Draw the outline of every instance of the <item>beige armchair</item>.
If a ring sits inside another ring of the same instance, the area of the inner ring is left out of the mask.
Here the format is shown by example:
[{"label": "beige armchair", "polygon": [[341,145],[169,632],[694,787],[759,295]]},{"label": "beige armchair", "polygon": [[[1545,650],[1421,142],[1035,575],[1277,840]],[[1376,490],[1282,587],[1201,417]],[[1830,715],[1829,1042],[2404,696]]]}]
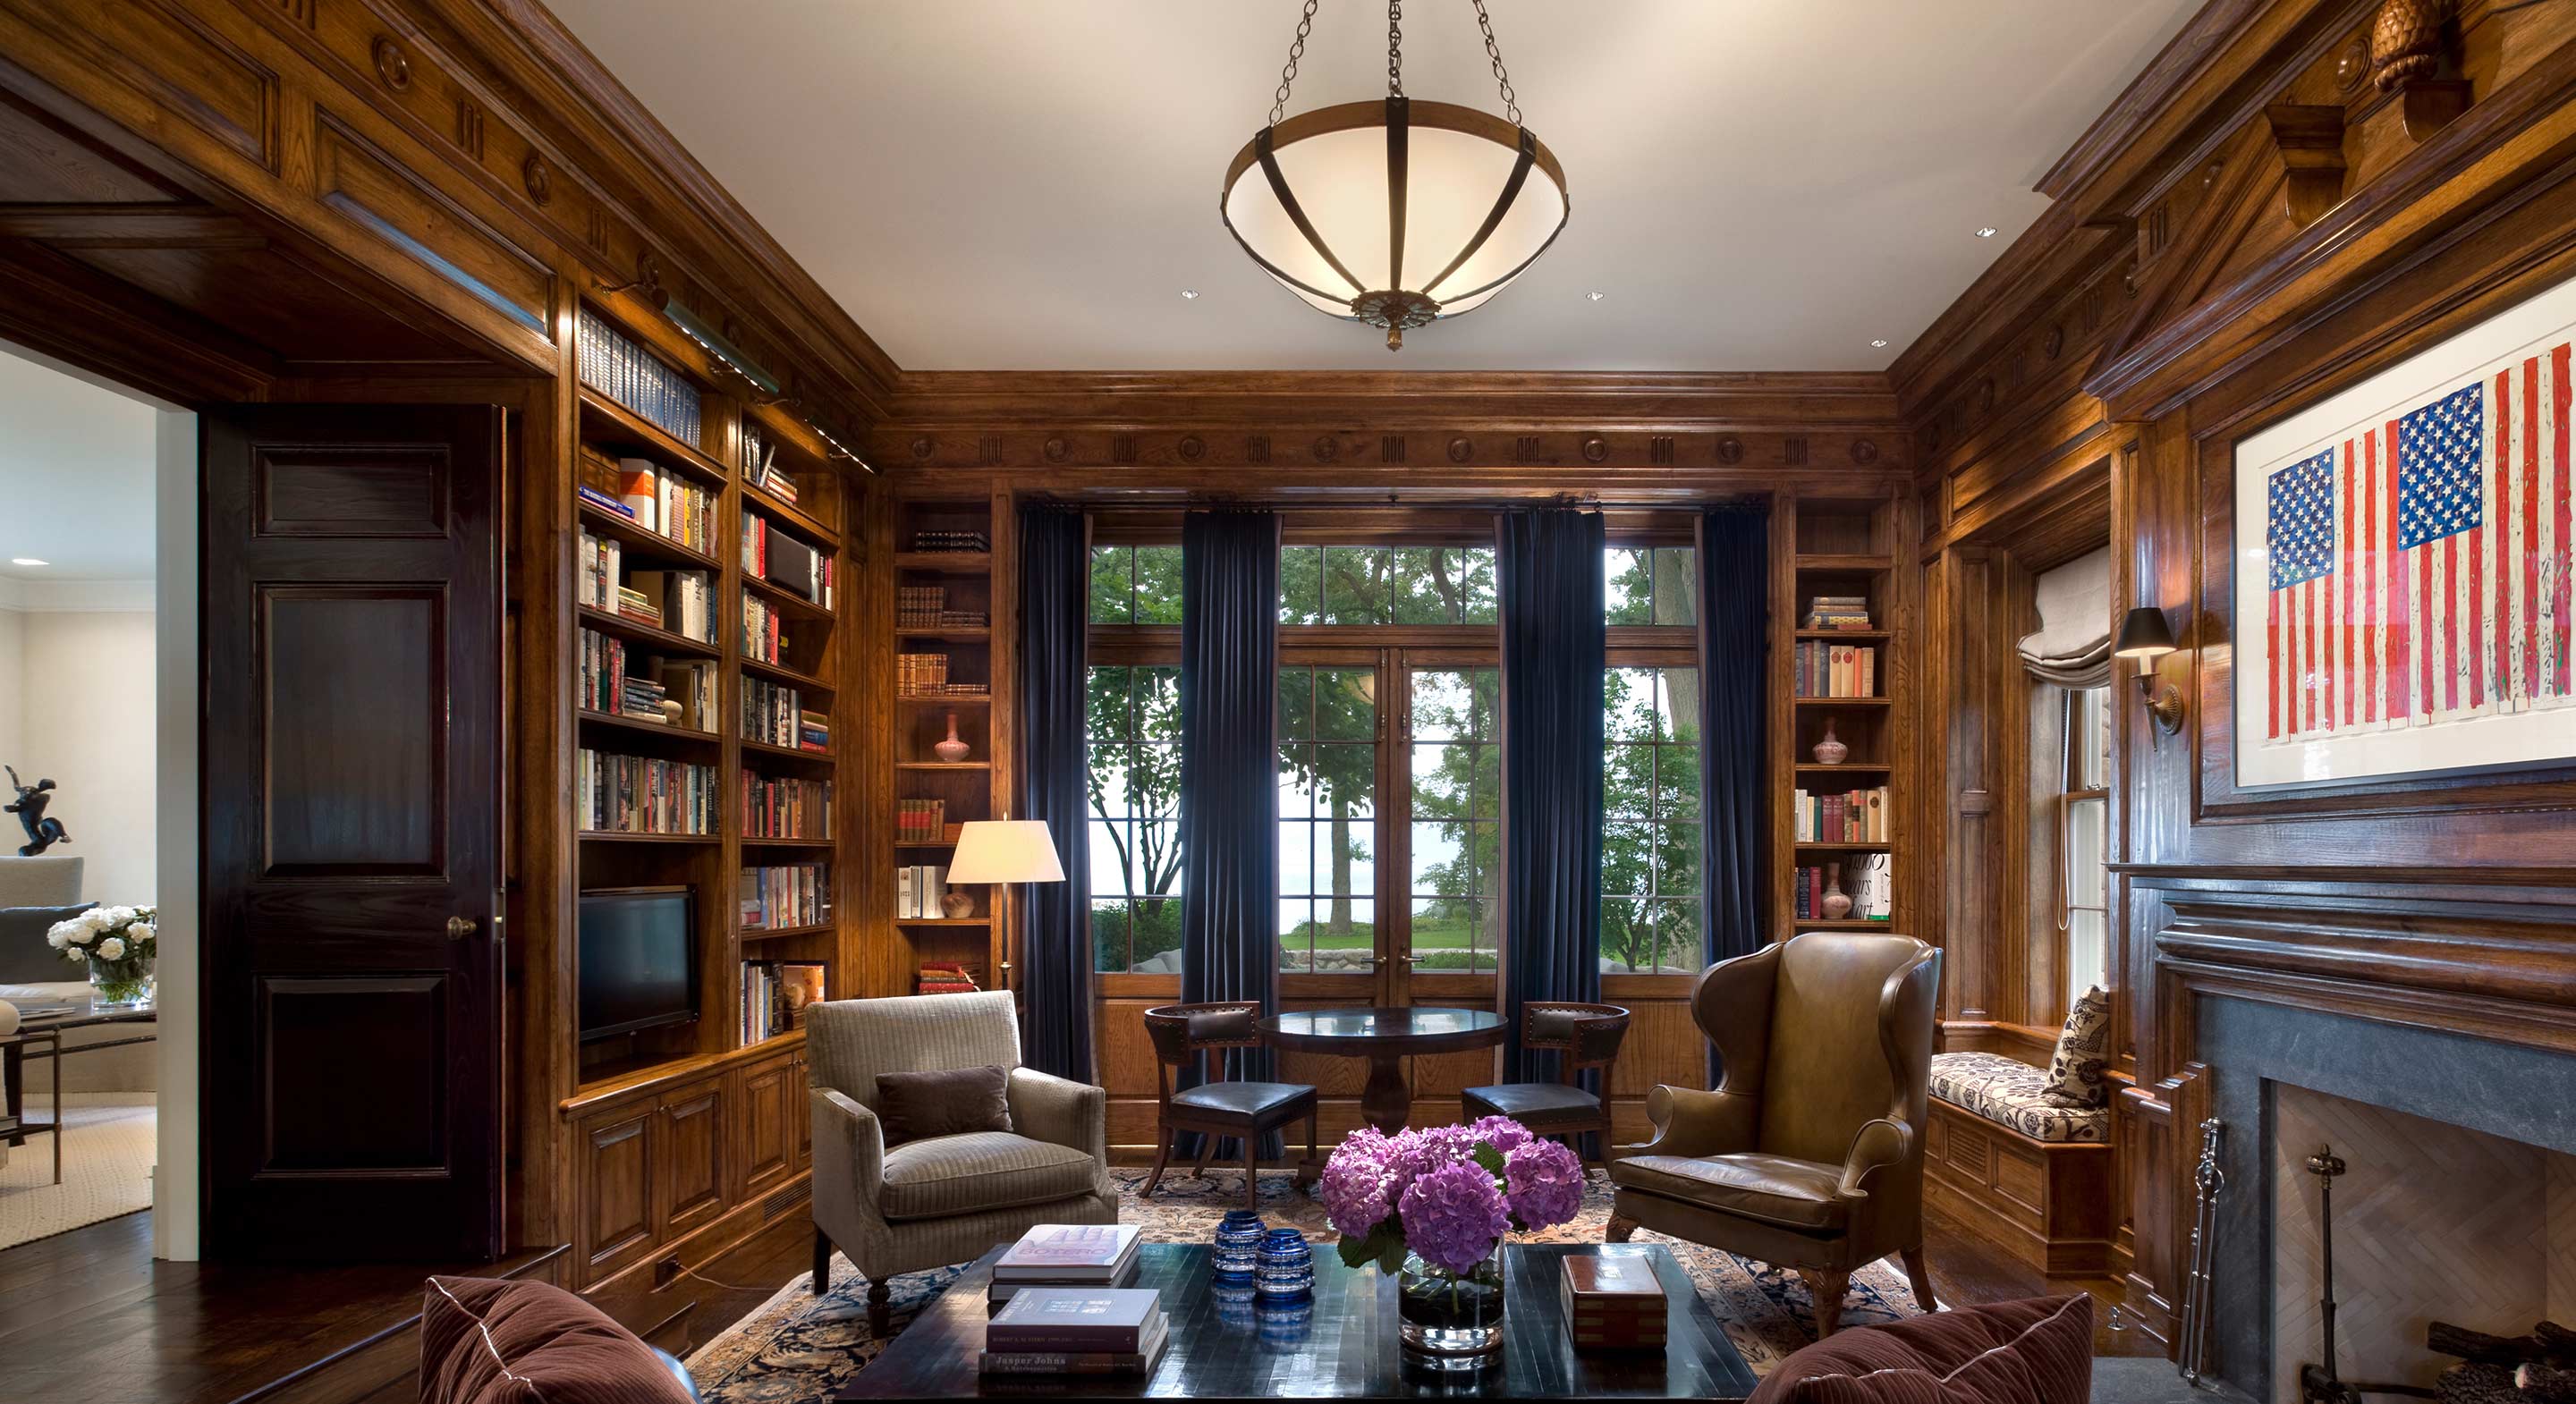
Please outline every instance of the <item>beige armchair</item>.
[{"label": "beige armchair", "polygon": [[1851,1271],[1892,1253],[1900,1253],[1922,1308],[1936,1309],[1922,1248],[1923,1154],[1940,952],[1920,941],[1897,935],[1811,932],[1708,968],[1693,993],[1693,1016],[1721,1054],[1721,1085],[1715,1091],[1659,1086],[1649,1095],[1648,1114],[1657,1134],[1610,1165],[1615,1195],[1608,1236],[1622,1242],[1639,1226],[1797,1270],[1813,1291],[1819,1337],[1834,1331]]},{"label": "beige armchair", "polygon": [[[1119,1203],[1105,1164],[1105,1090],[1021,1067],[1015,1001],[1007,991],[828,1002],[811,1007],[806,1022],[813,1138],[814,1292],[825,1290],[836,1245],[868,1280],[871,1323],[884,1331],[891,1276],[967,1261],[1041,1223],[1116,1223]],[[1011,1129],[927,1137],[888,1147],[877,1112],[877,1074],[984,1067],[1008,1069],[1007,1100]]]}]

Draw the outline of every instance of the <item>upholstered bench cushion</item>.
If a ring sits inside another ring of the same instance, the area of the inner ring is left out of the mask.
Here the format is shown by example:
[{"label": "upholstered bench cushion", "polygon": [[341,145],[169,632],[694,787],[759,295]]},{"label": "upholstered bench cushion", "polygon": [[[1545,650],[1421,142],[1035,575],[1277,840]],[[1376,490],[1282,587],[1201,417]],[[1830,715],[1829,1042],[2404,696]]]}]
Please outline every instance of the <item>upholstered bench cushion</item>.
[{"label": "upholstered bench cushion", "polygon": [[1582,1089],[1558,1083],[1532,1082],[1469,1088],[1462,1094],[1472,1110],[1480,1109],[1536,1124],[1555,1119],[1596,1119],[1601,1114],[1601,1104],[1596,1096]]},{"label": "upholstered bench cushion", "polygon": [[2043,1096],[2048,1084],[2048,1072],[1998,1054],[1977,1051],[1936,1054],[1931,1061],[1929,1089],[1932,1096],[1982,1118],[2042,1142],[2102,1142],[2108,1138],[2109,1109],[2076,1109],[2050,1105]]},{"label": "upholstered bench cushion", "polygon": [[978,1132],[911,1141],[885,1151],[878,1207],[886,1220],[894,1221],[953,1216],[1041,1203],[1097,1192],[1103,1179],[1099,1163],[1087,1152],[1006,1132]]},{"label": "upholstered bench cushion", "polygon": [[1315,1089],[1309,1085],[1251,1081],[1210,1083],[1177,1092],[1171,1098],[1173,1105],[1198,1111],[1245,1117],[1255,1117],[1312,1096]]}]

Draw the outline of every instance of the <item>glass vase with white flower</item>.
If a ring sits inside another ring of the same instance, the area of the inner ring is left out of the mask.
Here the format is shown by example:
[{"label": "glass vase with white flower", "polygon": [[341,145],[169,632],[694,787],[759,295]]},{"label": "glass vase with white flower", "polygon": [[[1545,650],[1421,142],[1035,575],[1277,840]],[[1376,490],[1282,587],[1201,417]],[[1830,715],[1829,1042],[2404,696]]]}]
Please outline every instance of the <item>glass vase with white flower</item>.
[{"label": "glass vase with white flower", "polygon": [[49,928],[47,940],[69,960],[85,964],[95,1007],[108,1009],[145,1007],[154,1001],[157,950],[156,907],[95,906]]},{"label": "glass vase with white flower", "polygon": [[1327,1163],[1318,1191],[1339,1238],[1340,1257],[1353,1268],[1370,1264],[1399,1277],[1399,1330],[1404,1347],[1429,1357],[1467,1362],[1500,1348],[1505,1300],[1499,1250],[1507,1233],[1553,1227],[1571,1220],[1581,1207],[1585,1176],[1579,1158],[1565,1145],[1539,1139],[1516,1120],[1495,1115],[1470,1124],[1404,1130],[1392,1136],[1365,1127],[1346,1137]]}]

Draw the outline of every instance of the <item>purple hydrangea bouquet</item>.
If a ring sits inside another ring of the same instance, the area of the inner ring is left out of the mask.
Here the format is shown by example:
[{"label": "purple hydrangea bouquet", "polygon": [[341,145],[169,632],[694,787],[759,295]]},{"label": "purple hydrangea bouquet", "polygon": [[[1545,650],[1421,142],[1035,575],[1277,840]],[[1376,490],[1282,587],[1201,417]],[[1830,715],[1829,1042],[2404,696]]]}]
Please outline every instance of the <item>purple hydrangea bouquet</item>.
[{"label": "purple hydrangea bouquet", "polygon": [[1581,1206],[1585,1176],[1578,1156],[1562,1144],[1539,1139],[1517,1121],[1497,1115],[1466,1125],[1408,1129],[1391,1136],[1364,1127],[1345,1138],[1328,1161],[1318,1189],[1346,1264],[1399,1275],[1402,1334],[1406,1345],[1436,1356],[1483,1355],[1500,1346],[1503,1293],[1497,1250],[1508,1232],[1552,1227],[1570,1221]]}]

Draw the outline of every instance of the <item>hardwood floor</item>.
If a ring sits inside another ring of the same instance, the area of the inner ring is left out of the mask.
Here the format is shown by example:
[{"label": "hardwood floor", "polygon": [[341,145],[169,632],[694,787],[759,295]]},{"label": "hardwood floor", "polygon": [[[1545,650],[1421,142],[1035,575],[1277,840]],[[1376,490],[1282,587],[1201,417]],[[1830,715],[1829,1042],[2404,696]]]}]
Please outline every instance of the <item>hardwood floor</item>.
[{"label": "hardwood floor", "polygon": [[[174,1404],[232,1404],[307,1364],[356,1345],[416,1311],[423,1266],[392,1264],[321,1269],[156,1262],[151,1257],[151,1215],[146,1210],[0,1253],[0,1395],[66,1404],[147,1399]],[[770,1226],[697,1272],[685,1273],[660,1290],[638,1287],[596,1297],[603,1311],[683,1357],[755,1308],[810,1265],[810,1224],[790,1218]],[[2107,1327],[2120,1286],[2110,1278],[2046,1278],[2011,1258],[2002,1247],[1935,1217],[1926,1244],[1936,1291],[1946,1303],[1971,1303],[2081,1290],[2096,1297],[2096,1354],[2153,1354],[2151,1342]]]}]

